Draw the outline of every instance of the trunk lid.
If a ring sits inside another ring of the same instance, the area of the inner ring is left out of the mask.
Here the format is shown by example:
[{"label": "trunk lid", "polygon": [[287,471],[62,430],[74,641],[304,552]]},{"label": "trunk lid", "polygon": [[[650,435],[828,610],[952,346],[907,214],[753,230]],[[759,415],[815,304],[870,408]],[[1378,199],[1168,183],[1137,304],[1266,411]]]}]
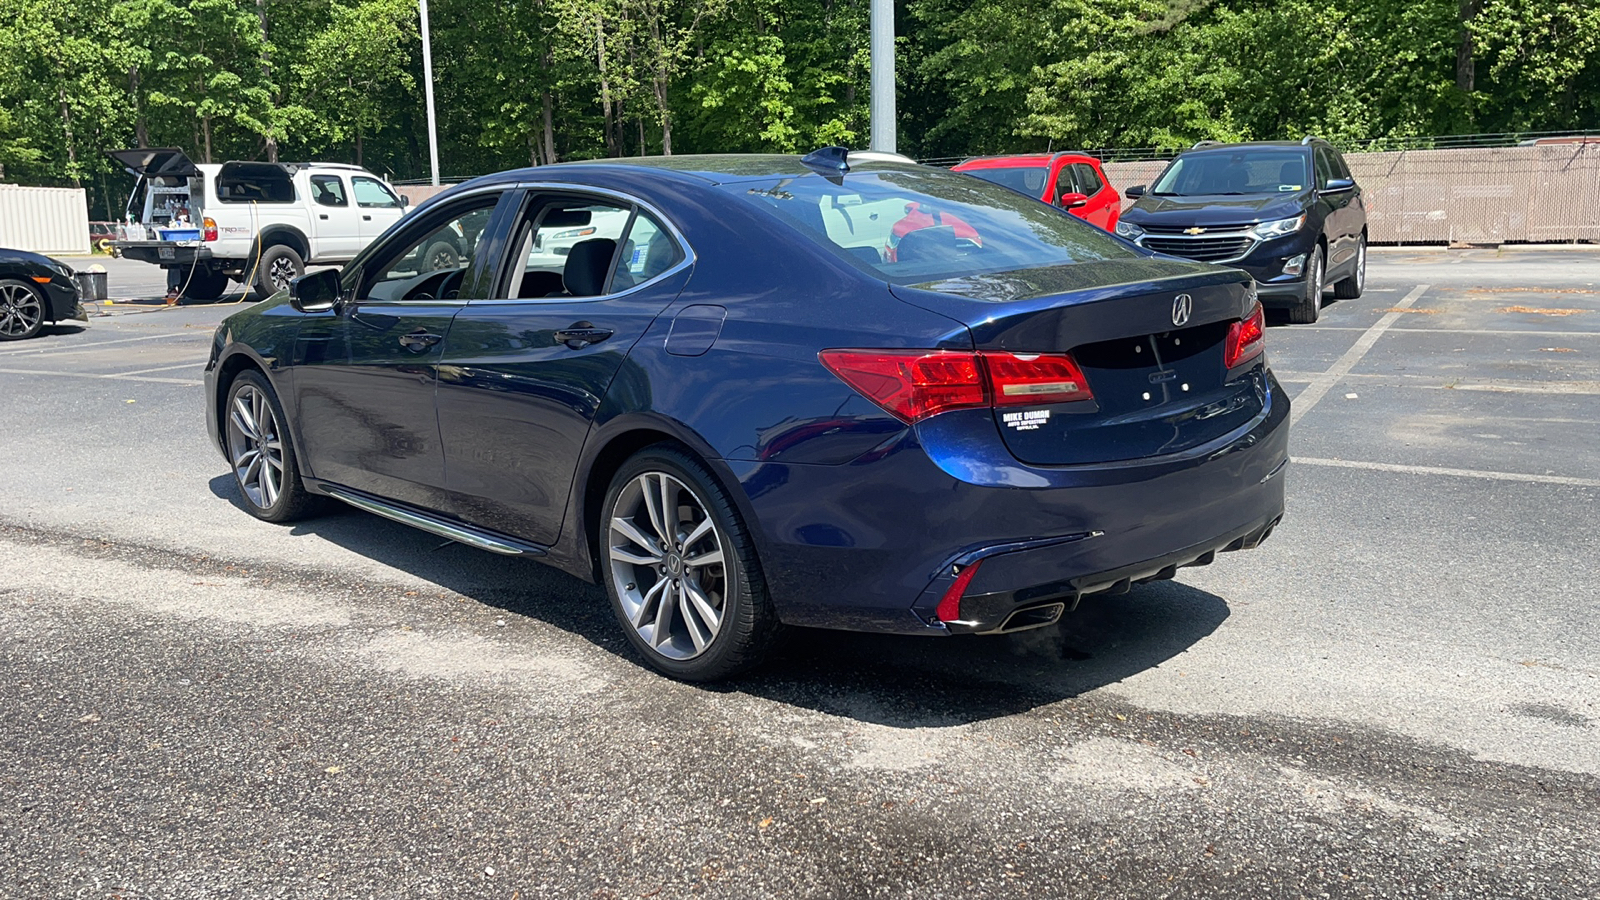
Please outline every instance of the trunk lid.
[{"label": "trunk lid", "polygon": [[976,349],[1017,353],[1070,353],[1082,370],[1094,399],[1032,406],[1000,406],[995,409],[995,422],[1010,452],[1025,463],[1047,465],[1105,463],[1181,452],[1217,439],[1251,421],[1266,405],[1263,356],[1228,371],[1223,358],[1231,324],[1245,316],[1256,301],[1249,276],[1236,270],[1166,259],[1143,258],[1135,260],[1111,260],[996,274],[982,274],[912,286],[890,286],[901,300],[958,319],[970,328]]}]

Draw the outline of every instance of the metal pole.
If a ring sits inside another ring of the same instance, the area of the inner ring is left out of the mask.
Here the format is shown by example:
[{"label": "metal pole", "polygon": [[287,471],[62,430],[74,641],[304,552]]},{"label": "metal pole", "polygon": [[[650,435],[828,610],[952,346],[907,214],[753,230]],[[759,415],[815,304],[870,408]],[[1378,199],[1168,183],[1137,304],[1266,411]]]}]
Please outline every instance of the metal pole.
[{"label": "metal pole", "polygon": [[426,106],[426,113],[431,167],[432,185],[436,186],[440,185],[440,173],[434,100],[430,34],[429,23],[428,0],[419,0],[420,8]]},{"label": "metal pole", "polygon": [[870,148],[877,151],[896,152],[895,76],[894,45],[894,0],[871,0],[870,15]]}]

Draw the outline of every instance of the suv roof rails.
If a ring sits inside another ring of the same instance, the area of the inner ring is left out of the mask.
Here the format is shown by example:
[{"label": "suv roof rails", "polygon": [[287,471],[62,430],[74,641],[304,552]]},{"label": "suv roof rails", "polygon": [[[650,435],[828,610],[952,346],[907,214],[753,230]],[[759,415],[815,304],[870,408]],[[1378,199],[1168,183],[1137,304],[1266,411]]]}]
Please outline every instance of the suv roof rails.
[{"label": "suv roof rails", "polygon": [[1206,139],[1197,142],[1189,149],[1198,149],[1211,146],[1221,146],[1224,142]]},{"label": "suv roof rails", "polygon": [[1322,141],[1322,138],[1312,135],[1306,135],[1300,141],[1301,145],[1308,145],[1315,141]]}]

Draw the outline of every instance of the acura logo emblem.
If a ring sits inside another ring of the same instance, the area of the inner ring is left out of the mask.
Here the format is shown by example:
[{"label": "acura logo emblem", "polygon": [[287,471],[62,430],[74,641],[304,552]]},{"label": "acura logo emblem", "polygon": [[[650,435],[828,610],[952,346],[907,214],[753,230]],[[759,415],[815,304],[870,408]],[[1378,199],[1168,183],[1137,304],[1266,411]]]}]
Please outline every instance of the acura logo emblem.
[{"label": "acura logo emblem", "polygon": [[1192,314],[1193,302],[1190,294],[1178,294],[1173,301],[1171,318],[1174,326],[1181,327],[1188,322]]}]

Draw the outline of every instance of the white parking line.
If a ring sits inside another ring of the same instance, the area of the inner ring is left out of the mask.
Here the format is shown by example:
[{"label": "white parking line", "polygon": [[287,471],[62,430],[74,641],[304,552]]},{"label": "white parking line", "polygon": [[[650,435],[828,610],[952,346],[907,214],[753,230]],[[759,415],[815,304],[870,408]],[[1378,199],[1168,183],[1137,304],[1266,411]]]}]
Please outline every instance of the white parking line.
[{"label": "white parking line", "polygon": [[1427,291],[1430,285],[1420,283],[1372,326],[1325,372],[1318,376],[1292,400],[1291,426],[1301,420],[1327,393],[1342,378],[1366,355],[1381,336],[1399,317]]},{"label": "white parking line", "polygon": [[194,361],[161,367],[108,374],[104,377],[113,378],[124,378],[158,372],[169,371],[177,369],[191,368],[205,365],[205,360],[196,360]]},{"label": "white parking line", "polygon": [[[1435,375],[1422,375],[1403,373],[1352,373],[1344,376],[1344,380],[1371,382],[1418,389],[1565,395],[1600,395],[1600,381],[1570,381],[1562,382],[1540,381],[1465,381],[1459,378],[1448,378]],[[1281,382],[1313,382],[1318,376],[1311,373],[1281,370],[1274,368],[1273,372]]]},{"label": "white parking line", "polygon": [[1459,477],[1511,482],[1538,483],[1600,488],[1600,479],[1518,473],[1412,465],[1294,456],[1291,461],[1296,464],[1330,467],[1371,470],[1396,473]]},{"label": "white parking line", "polygon": [[[1502,336],[1565,337],[1600,337],[1600,331],[1555,331],[1533,330],[1426,328],[1390,328],[1387,333],[1428,334],[1456,334]],[[1330,326],[1307,325],[1293,327],[1294,332],[1314,330],[1339,331],[1365,331],[1369,329],[1359,326]]]},{"label": "white parking line", "polygon": [[209,335],[198,335],[194,332],[176,332],[94,342],[89,344],[64,347],[53,347],[0,351],[0,358],[16,356],[56,355],[70,353],[90,352],[104,346],[173,337],[209,337]]},{"label": "white parking line", "polygon": [[113,379],[190,386],[201,386],[205,382],[196,380],[142,376],[62,371],[0,368],[0,374],[67,377],[95,379]]}]

